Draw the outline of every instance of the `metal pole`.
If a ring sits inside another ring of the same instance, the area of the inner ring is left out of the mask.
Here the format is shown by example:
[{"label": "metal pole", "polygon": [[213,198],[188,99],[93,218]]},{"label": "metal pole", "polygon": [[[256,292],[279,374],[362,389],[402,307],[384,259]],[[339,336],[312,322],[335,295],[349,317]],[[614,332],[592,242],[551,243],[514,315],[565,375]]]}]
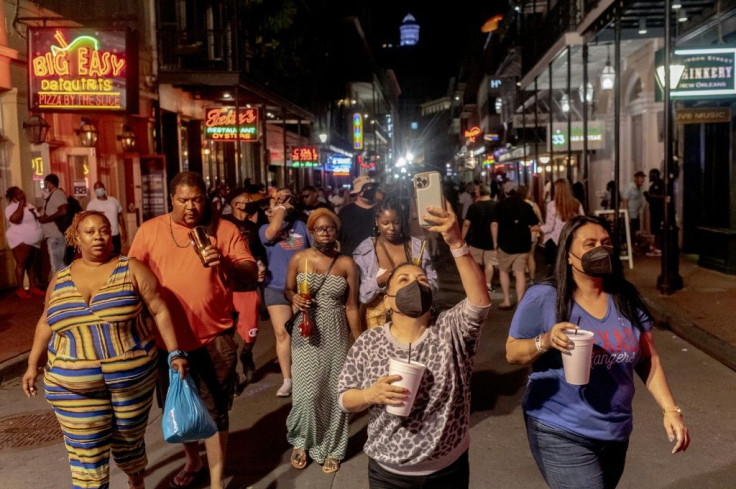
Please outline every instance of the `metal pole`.
[{"label": "metal pole", "polygon": [[620,201],[619,197],[620,193],[620,114],[621,92],[621,69],[620,56],[621,28],[620,13],[618,10],[615,17],[614,36],[614,68],[615,72],[614,89],[614,195],[611,196],[614,203],[614,224],[613,228],[614,238],[614,245],[620,252],[620,224],[619,219]]},{"label": "metal pole", "polygon": [[566,91],[568,99],[569,109],[567,113],[567,151],[566,168],[567,178],[572,184],[572,168],[571,164],[572,148],[571,142],[572,138],[571,125],[571,108],[573,101],[571,95],[571,46],[568,46],[566,56],[567,65],[566,82]]},{"label": "metal pole", "polygon": [[[525,114],[524,99],[523,94],[520,98],[522,103],[522,120],[523,142],[522,140],[523,148],[523,162],[522,169],[524,177],[524,184],[528,185],[527,169],[526,164],[527,157],[527,153],[526,134],[527,134],[526,127],[526,119]],[[521,184],[521,180],[520,178],[519,184]],[[522,93],[524,92],[520,90]]]},{"label": "metal pole", "polygon": [[549,145],[549,154],[552,172],[551,179],[554,180],[554,170],[555,164],[554,160],[553,133],[553,115],[554,111],[553,106],[553,96],[552,89],[553,91],[552,68],[553,65],[551,61],[548,66],[548,125],[547,138]]},{"label": "metal pole", "polygon": [[240,131],[241,127],[240,120],[239,93],[239,84],[236,84],[235,89],[235,99],[236,137],[236,160],[234,172],[235,182],[235,187],[240,187],[242,179],[241,168],[241,148]]},{"label": "metal pole", "polygon": [[584,199],[583,206],[587,214],[588,204],[588,164],[589,160],[588,153],[588,102],[587,98],[588,92],[588,47],[587,42],[584,42],[582,47],[583,67],[583,85],[584,89],[583,104],[583,159],[582,163],[583,177]]},{"label": "metal pole", "polygon": [[535,151],[535,160],[538,168],[540,163],[539,160],[539,153],[538,149],[539,143],[538,104],[538,77],[535,77],[534,82],[534,119]]}]

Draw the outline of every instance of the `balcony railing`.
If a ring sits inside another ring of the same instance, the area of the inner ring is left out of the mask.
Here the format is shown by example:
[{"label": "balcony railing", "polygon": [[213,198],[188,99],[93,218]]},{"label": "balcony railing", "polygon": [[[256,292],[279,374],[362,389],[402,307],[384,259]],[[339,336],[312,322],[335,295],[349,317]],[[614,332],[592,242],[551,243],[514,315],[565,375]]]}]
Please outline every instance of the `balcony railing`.
[{"label": "balcony railing", "polygon": [[592,9],[599,0],[558,0],[545,17],[537,23],[527,25],[527,35],[524,35],[522,66],[523,73],[527,73],[562,36],[567,32],[575,31],[582,20],[584,10]]},{"label": "balcony railing", "polygon": [[211,71],[232,71],[237,69],[237,64],[234,54],[231,30],[182,30],[176,27],[161,26],[158,31],[159,61],[159,69],[164,72]]}]

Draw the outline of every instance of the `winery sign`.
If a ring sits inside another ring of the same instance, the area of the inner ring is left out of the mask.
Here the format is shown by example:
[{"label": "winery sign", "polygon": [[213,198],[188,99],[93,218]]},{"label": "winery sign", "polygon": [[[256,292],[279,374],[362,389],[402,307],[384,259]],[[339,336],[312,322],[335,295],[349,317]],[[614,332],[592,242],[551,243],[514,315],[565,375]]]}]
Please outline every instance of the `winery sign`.
[{"label": "winery sign", "polygon": [[[736,96],[736,48],[726,47],[717,48],[689,49],[676,49],[671,57],[670,66],[670,86],[673,87],[670,92],[672,99],[683,100],[699,100],[705,98],[728,98]],[[663,96],[662,88],[664,84],[664,50],[656,52],[655,69],[655,77],[657,81],[657,100],[662,100]]]},{"label": "winery sign", "polygon": [[132,44],[130,35],[126,30],[58,27],[47,28],[33,27],[28,30],[29,107],[34,111],[52,111],[59,112],[78,111],[111,112],[137,111],[137,51]]}]

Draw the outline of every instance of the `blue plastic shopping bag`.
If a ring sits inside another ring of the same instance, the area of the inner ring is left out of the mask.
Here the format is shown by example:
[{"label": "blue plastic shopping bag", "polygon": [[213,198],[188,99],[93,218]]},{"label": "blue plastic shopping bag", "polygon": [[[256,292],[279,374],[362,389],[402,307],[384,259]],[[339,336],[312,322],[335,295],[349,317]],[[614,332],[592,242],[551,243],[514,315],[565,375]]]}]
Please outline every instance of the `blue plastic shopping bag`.
[{"label": "blue plastic shopping bag", "polygon": [[169,372],[170,383],[165,402],[162,423],[163,435],[166,442],[173,443],[191,442],[209,438],[217,432],[217,427],[200,397],[196,385],[188,373],[182,381],[178,372],[170,367]]}]

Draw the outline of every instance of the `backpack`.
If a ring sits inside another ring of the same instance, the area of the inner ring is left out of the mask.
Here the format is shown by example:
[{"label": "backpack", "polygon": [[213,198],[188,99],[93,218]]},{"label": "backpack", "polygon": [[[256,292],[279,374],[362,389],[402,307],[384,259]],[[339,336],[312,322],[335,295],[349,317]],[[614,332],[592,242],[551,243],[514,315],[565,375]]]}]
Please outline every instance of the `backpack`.
[{"label": "backpack", "polygon": [[62,234],[68,229],[72,222],[75,215],[79,212],[84,211],[79,201],[70,195],[67,198],[67,206],[65,215],[55,220],[57,226]]}]

